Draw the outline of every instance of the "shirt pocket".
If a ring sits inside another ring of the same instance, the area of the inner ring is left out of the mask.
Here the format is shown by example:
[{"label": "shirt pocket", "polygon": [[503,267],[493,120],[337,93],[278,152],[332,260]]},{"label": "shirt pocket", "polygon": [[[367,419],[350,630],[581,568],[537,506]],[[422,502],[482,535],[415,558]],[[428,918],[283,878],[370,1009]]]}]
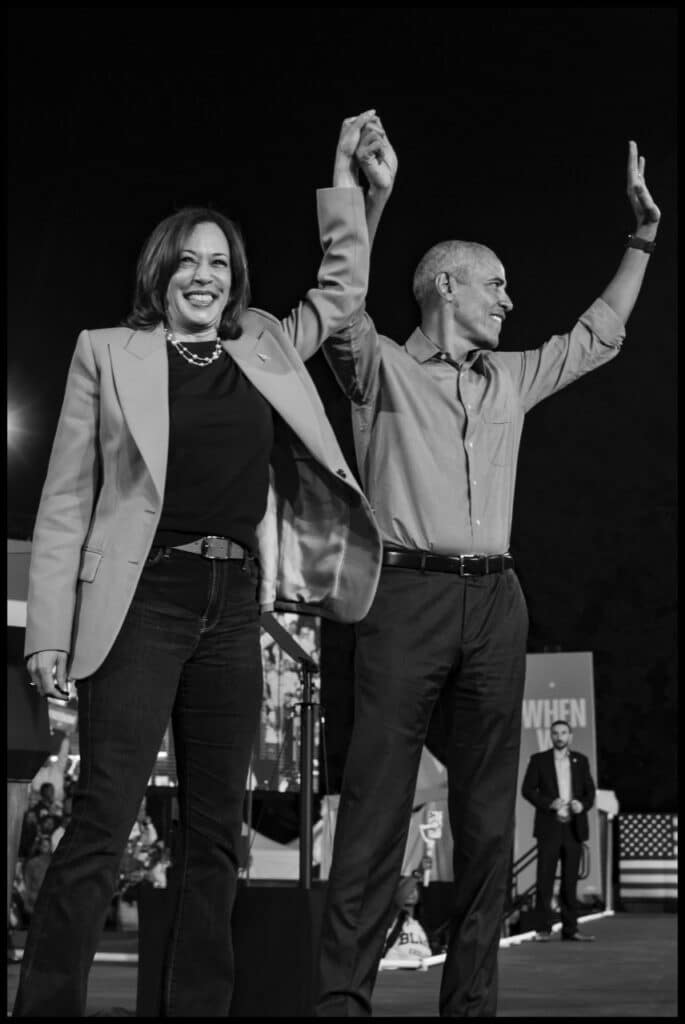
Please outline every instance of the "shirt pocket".
[{"label": "shirt pocket", "polygon": [[485,435],[485,446],[488,459],[493,466],[506,467],[511,465],[513,445],[512,413],[510,409],[505,408],[500,410],[492,409],[483,412],[483,419]]}]

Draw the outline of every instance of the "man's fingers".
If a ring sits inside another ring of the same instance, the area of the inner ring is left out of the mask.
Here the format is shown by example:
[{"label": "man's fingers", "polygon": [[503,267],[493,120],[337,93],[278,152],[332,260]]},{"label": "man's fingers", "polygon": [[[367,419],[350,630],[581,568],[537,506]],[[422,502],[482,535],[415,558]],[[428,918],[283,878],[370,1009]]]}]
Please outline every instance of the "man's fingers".
[{"label": "man's fingers", "polygon": [[367,145],[371,144],[384,143],[386,142],[386,136],[375,128],[368,129],[368,127],[361,132],[360,145]]},{"label": "man's fingers", "polygon": [[385,143],[383,139],[377,136],[362,139],[356,150],[356,155],[358,159],[368,159],[377,156],[381,157],[385,149]]},{"label": "man's fingers", "polygon": [[628,162],[628,172],[629,176],[633,174],[637,171],[637,146],[636,141],[629,141]]},{"label": "man's fingers", "polygon": [[370,110],[358,115],[344,119],[342,125],[338,145],[338,151],[347,157],[351,157],[359,142],[362,128],[368,123],[375,114],[375,110]]},{"label": "man's fingers", "polygon": [[343,132],[357,131],[360,132],[365,125],[375,116],[375,110],[368,110],[358,115],[343,119]]},{"label": "man's fingers", "polygon": [[376,114],[375,108],[370,110],[368,110],[357,116],[356,120],[357,124],[357,127],[361,130],[365,124],[369,122]]},{"label": "man's fingers", "polygon": [[367,120],[376,114],[375,109],[370,109],[358,115],[353,115],[349,117],[343,119],[343,124],[348,125],[353,123],[362,119]]},{"label": "man's fingers", "polygon": [[365,123],[361,130],[362,137],[363,137],[370,132],[376,132],[384,136],[385,136],[385,132],[377,115],[375,115]]}]

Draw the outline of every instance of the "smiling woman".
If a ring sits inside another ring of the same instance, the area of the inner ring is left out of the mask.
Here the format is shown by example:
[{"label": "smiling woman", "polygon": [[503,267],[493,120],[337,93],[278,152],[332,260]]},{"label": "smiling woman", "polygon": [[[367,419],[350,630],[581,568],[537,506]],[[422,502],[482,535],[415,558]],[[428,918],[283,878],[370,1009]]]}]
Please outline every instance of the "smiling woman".
[{"label": "smiling woman", "polygon": [[[165,959],[165,982],[159,1016],[228,1016],[234,973],[230,917],[236,891],[245,783],[262,697],[260,615],[278,599],[345,622],[362,617],[370,605],[380,569],[381,545],[371,508],[347,466],[303,362],[364,304],[368,277],[368,234],[355,161],[363,127],[374,115],[370,111],[342,123],[331,188],[319,189],[317,200],[323,257],[317,282],[283,321],[248,306],[249,286],[244,246],[234,223],[215,210],[192,207],[170,215],[153,230],[139,257],[132,313],[121,327],[82,331],[76,345],[33,538],[27,607],[26,652],[31,682],[44,697],[63,698],[77,681],[81,767],[71,820],[44,880],[26,944],[14,1016],[84,1016],[87,975],[129,834],[170,719],[177,759],[181,822],[173,858],[180,894]],[[288,429],[275,430],[276,416]]]},{"label": "smiling woman", "polygon": [[188,341],[212,340],[218,332],[222,315],[229,299],[231,287],[231,265],[228,239],[216,223],[204,222],[196,225],[185,241],[177,269],[170,279],[167,291],[167,321],[178,337],[182,331]]},{"label": "smiling woman", "polygon": [[154,229],[143,248],[138,263],[133,308],[125,323],[132,328],[147,329],[163,321],[169,329],[187,341],[201,341],[236,338],[240,333],[239,321],[249,302],[250,291],[245,247],[238,227],[226,215],[208,208],[188,207],[168,217]]}]

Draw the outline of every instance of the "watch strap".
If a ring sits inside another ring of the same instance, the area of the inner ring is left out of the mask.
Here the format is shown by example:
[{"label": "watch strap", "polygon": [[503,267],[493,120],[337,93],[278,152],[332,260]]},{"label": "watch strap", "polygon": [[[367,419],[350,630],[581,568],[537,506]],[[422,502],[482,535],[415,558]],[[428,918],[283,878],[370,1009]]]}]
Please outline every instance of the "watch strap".
[{"label": "watch strap", "polygon": [[647,253],[652,253],[656,246],[656,241],[649,241],[632,234],[627,237],[628,239],[626,245],[629,248],[633,248],[641,250]]}]

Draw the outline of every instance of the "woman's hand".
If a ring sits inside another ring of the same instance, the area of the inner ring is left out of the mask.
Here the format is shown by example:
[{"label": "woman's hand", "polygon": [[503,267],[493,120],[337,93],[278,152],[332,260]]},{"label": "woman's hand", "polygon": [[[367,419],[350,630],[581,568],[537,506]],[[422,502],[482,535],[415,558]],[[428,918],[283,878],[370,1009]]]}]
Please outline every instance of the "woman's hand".
[{"label": "woman's hand", "polygon": [[334,166],[333,187],[359,187],[358,168],[354,158],[364,126],[375,116],[375,110],[369,110],[357,116],[347,118],[343,121],[337,147]]},{"label": "woman's hand", "polygon": [[41,696],[50,697],[63,700],[68,700],[70,695],[70,687],[66,672],[67,660],[67,652],[54,650],[47,650],[33,653],[27,661],[27,667],[30,677],[30,684],[36,687]]}]

